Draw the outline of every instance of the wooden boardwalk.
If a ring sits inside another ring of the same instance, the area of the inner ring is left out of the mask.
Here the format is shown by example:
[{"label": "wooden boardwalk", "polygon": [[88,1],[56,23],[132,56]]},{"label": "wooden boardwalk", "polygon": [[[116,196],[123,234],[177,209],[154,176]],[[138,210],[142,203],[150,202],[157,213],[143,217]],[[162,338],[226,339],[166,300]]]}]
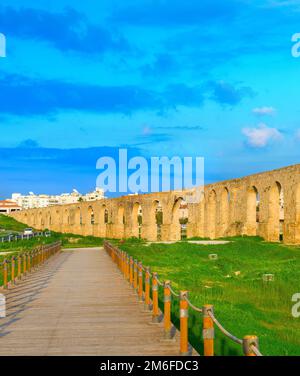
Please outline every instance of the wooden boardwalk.
[{"label": "wooden boardwalk", "polygon": [[66,250],[50,259],[46,264],[4,293],[7,300],[7,317],[0,319],[0,355],[158,355],[179,355],[179,339],[177,333],[173,340],[163,340],[163,323],[155,324],[151,323],[151,313],[144,310],[143,304],[137,301],[137,297],[104,250],[92,248],[86,249]]}]

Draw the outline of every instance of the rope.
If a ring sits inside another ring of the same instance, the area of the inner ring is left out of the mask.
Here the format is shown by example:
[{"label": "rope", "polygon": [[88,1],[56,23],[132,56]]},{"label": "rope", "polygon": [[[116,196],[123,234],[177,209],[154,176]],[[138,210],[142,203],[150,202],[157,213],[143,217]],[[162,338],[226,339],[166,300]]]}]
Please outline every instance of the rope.
[{"label": "rope", "polygon": [[256,356],[263,356],[255,345],[252,345],[251,348],[253,352],[254,352]]},{"label": "rope", "polygon": [[173,295],[178,298],[180,297],[180,294],[176,293],[171,287],[169,284],[169,289],[172,295]]},{"label": "rope", "polygon": [[198,312],[202,313],[203,309],[202,311],[202,308],[199,308],[192,304],[189,299],[185,296],[184,298],[187,302],[190,307],[194,310]]},{"label": "rope", "polygon": [[208,311],[208,314],[213,321],[221,331],[222,333],[233,341],[241,345],[243,344],[243,341],[240,339],[236,337],[226,330],[219,322],[215,317],[211,311]]},{"label": "rope", "polygon": [[156,280],[159,286],[164,286],[164,283],[159,280],[158,277],[155,277]]}]

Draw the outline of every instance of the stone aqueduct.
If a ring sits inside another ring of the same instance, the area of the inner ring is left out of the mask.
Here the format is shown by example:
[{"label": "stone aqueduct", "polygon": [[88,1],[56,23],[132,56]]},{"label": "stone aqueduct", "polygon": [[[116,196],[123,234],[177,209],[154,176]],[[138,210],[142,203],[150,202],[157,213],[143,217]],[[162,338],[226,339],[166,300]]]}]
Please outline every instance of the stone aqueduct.
[{"label": "stone aqueduct", "polygon": [[[257,235],[269,241],[278,241],[281,235],[285,243],[294,244],[300,244],[300,164],[284,168],[211,184],[205,186],[200,202],[187,203],[188,212],[187,237],[202,237],[214,239],[225,236],[246,235],[252,236]],[[74,204],[37,209],[31,209],[11,214],[15,219],[37,229],[48,229],[60,232],[111,238],[124,238],[140,236],[151,241],[157,240],[158,234],[157,217],[156,213],[158,206],[162,212],[162,223],[160,227],[160,240],[179,240],[181,236],[181,226],[179,222],[179,213],[181,205],[186,199],[184,192],[171,191],[139,195],[132,195],[92,202],[81,202]],[[137,220],[141,209],[142,216],[142,224]]]}]

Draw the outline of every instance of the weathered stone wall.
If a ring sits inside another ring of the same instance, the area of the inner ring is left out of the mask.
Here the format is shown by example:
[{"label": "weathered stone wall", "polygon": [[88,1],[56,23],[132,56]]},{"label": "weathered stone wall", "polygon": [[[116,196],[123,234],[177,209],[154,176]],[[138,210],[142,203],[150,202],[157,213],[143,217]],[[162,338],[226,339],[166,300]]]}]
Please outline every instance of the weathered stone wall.
[{"label": "weathered stone wall", "polygon": [[[194,203],[188,203],[189,221],[187,225],[188,238],[192,236],[214,238],[239,235],[258,235],[269,241],[278,241],[282,231],[283,242],[293,244],[300,244],[300,165],[294,165],[288,167],[213,184],[205,185],[201,201]],[[161,227],[161,240],[180,240],[179,208],[182,201],[186,200],[186,192],[178,192],[172,191],[142,195],[126,196],[93,202],[85,202],[61,206],[56,206],[40,209],[34,209],[13,213],[12,216],[21,222],[38,229],[48,229],[61,232],[112,238],[126,238],[139,235],[143,238],[153,241],[157,240],[157,228],[155,215],[158,204],[162,207],[163,215],[163,223]],[[284,221],[280,221],[280,212],[279,197],[282,190],[284,199]],[[141,207],[143,220],[139,231],[137,216],[139,207]],[[259,213],[256,207],[259,198]]]}]

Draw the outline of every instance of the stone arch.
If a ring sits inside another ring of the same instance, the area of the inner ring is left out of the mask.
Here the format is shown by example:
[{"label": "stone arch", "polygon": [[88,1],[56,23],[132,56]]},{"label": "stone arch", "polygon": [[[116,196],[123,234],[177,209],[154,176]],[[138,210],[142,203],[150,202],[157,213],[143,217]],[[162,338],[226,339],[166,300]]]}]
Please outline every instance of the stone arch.
[{"label": "stone arch", "polygon": [[216,218],[217,200],[217,196],[215,190],[211,190],[208,196],[207,214],[206,219],[207,217],[207,233],[209,238],[214,239],[216,236]]},{"label": "stone arch", "polygon": [[268,223],[269,231],[268,240],[275,241],[283,240],[284,234],[284,194],[282,186],[280,182],[276,181],[270,188],[269,192],[268,213]]},{"label": "stone arch", "polygon": [[150,212],[150,220],[149,224],[151,229],[150,232],[151,239],[158,240],[162,240],[162,236],[163,216],[163,210],[161,202],[157,199],[156,199],[152,202]]},{"label": "stone arch", "polygon": [[79,206],[75,208],[74,215],[74,224],[77,225],[81,225],[83,224],[82,213],[81,206],[80,208]]},{"label": "stone arch", "polygon": [[52,216],[50,211],[48,211],[46,215],[46,221],[45,225],[49,230],[52,224]]},{"label": "stone arch", "polygon": [[30,215],[30,222],[31,226],[35,227],[36,223],[35,219],[36,217],[35,218],[35,213],[31,212]]},{"label": "stone arch", "polygon": [[188,220],[188,207],[186,201],[181,197],[177,197],[172,207],[171,216],[171,240],[180,240],[184,237],[186,237],[186,228]]},{"label": "stone arch", "polygon": [[95,214],[92,206],[91,205],[88,207],[87,214],[87,224],[90,225],[94,225],[95,223]]},{"label": "stone arch", "polygon": [[38,228],[41,229],[42,229],[44,225],[44,220],[43,213],[41,210],[38,214]]},{"label": "stone arch", "polygon": [[246,218],[246,231],[247,235],[252,236],[254,236],[258,234],[258,226],[260,218],[259,219],[260,200],[260,196],[257,188],[253,185],[247,189],[247,197]]},{"label": "stone arch", "polygon": [[70,223],[70,219],[69,212],[68,208],[65,208],[63,211],[63,217],[62,219],[63,225],[68,227]]},{"label": "stone arch", "polygon": [[117,221],[118,225],[125,225],[125,209],[123,204],[120,204],[118,208],[117,217]]},{"label": "stone arch", "polygon": [[231,200],[229,188],[225,187],[224,187],[221,192],[220,199],[220,232],[221,236],[225,236],[229,226],[230,212],[230,198]]},{"label": "stone arch", "polygon": [[299,244],[300,242],[300,183],[298,183],[295,188],[295,229],[294,242]]},{"label": "stone arch", "polygon": [[142,207],[140,203],[141,202],[136,202],[133,204],[132,213],[132,236],[135,237],[141,238],[142,222]]}]

